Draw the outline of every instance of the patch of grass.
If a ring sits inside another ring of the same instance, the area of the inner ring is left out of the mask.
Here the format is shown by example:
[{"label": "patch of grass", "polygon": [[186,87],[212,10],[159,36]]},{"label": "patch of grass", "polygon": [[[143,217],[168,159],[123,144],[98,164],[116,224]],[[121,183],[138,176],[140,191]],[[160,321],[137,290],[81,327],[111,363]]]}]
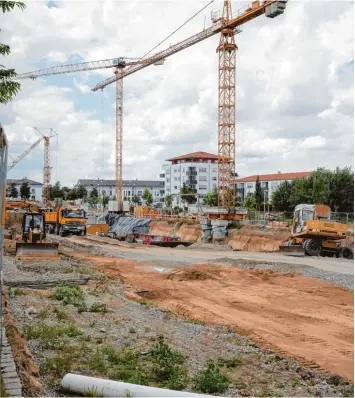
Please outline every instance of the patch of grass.
[{"label": "patch of grass", "polygon": [[92,304],[89,310],[91,312],[103,313],[107,313],[108,311],[107,305],[103,303],[97,302]]},{"label": "patch of grass", "polygon": [[69,354],[61,354],[54,358],[46,358],[42,365],[40,366],[40,370],[41,374],[46,375],[50,374],[51,376],[55,376],[59,378],[63,377],[65,374],[70,373],[73,367],[73,357]]},{"label": "patch of grass", "polygon": [[332,375],[327,379],[327,383],[334,386],[338,386],[341,382],[342,380],[340,376],[336,375]]},{"label": "patch of grass", "polygon": [[83,266],[82,265],[79,269],[79,273],[83,275],[89,275],[93,274],[93,271],[87,267]]},{"label": "patch of grass", "polygon": [[293,377],[292,382],[292,387],[297,387],[301,385],[301,381],[298,377],[294,376],[296,377]]},{"label": "patch of grass", "polygon": [[18,296],[24,294],[23,290],[17,287],[13,288],[11,287],[9,290],[9,296],[12,297]]},{"label": "patch of grass", "polygon": [[282,360],[283,358],[281,356],[277,355],[272,355],[268,357],[267,357],[265,361],[266,364],[269,364],[277,362]]},{"label": "patch of grass", "polygon": [[349,385],[344,387],[342,390],[342,395],[345,397],[354,397],[354,386],[353,384],[349,384]]},{"label": "patch of grass", "polygon": [[206,364],[205,368],[198,374],[194,380],[193,389],[196,391],[209,394],[223,394],[227,389],[229,385],[229,381],[228,377],[220,372],[220,367],[217,361],[208,360]]},{"label": "patch of grass", "polygon": [[83,395],[86,397],[95,397],[102,396],[102,394],[98,394],[97,389],[97,387],[94,387],[90,388],[86,389],[88,390],[84,390]]},{"label": "patch of grass", "polygon": [[102,351],[98,349],[94,352],[93,352],[89,359],[87,363],[87,367],[91,370],[95,370],[101,372],[99,373],[105,374],[108,369],[108,364]]},{"label": "patch of grass", "polygon": [[147,333],[151,331],[153,329],[149,326],[144,326],[145,333],[146,331]]},{"label": "patch of grass", "polygon": [[42,309],[41,309],[38,314],[38,318],[43,321],[43,319],[44,321],[47,317],[48,319],[49,313],[48,309],[44,309],[46,308]]},{"label": "patch of grass", "polygon": [[56,287],[51,297],[57,300],[62,301],[64,305],[71,304],[78,308],[82,308],[85,304],[85,298],[83,290],[78,286],[76,285],[72,286],[66,285],[61,285]]},{"label": "patch of grass", "polygon": [[74,272],[74,268],[72,267],[67,267],[63,268],[62,272],[65,273],[72,273]]},{"label": "patch of grass", "polygon": [[55,307],[53,310],[53,312],[56,316],[59,321],[69,320],[69,316],[67,312],[62,308],[58,307]]},{"label": "patch of grass", "polygon": [[42,324],[44,325],[28,326],[25,327],[25,332],[27,340],[35,339],[38,340],[43,348],[57,348],[63,337],[73,337],[81,335],[83,333],[72,324],[65,326],[56,325],[50,326],[46,325]]},{"label": "patch of grass", "polygon": [[185,318],[185,322],[186,321],[190,323],[200,325],[204,325],[204,322],[200,320],[197,319]]}]

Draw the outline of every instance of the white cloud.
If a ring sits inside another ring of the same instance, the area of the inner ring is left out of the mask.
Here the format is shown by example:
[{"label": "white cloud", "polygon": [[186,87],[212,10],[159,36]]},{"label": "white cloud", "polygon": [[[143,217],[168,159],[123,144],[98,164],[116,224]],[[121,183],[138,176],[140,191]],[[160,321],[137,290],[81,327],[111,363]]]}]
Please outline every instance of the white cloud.
[{"label": "white cloud", "polygon": [[[237,173],[244,175],[266,172],[312,170],[319,166],[332,167],[353,164],[353,6],[353,2],[303,2],[289,1],[284,16],[273,19],[261,17],[244,25],[242,33],[235,36],[238,46],[236,66],[236,133]],[[218,56],[215,52],[219,39],[217,35],[167,59],[163,66],[147,68],[126,78],[124,84],[124,178],[156,178],[165,160],[172,156],[199,150],[213,152],[217,151]],[[17,10],[5,15],[2,24],[2,41],[11,44],[12,54],[3,61],[9,67],[15,67],[19,73],[38,69],[38,62],[42,60],[46,66],[80,58],[86,61],[119,57],[139,57],[159,42],[206,3],[168,1],[164,3],[147,0],[124,2],[106,0],[85,2],[67,0],[57,2],[57,7],[48,8],[45,1],[29,1],[24,12]],[[114,162],[115,134],[114,85],[102,93],[90,94],[92,84],[112,75],[110,68],[92,73],[87,72],[32,81],[23,81],[23,89],[13,102],[1,108],[0,114],[10,139],[10,153],[16,156],[35,140],[31,126],[53,127],[58,133],[59,151],[53,143],[53,177],[58,176],[64,184],[73,184],[80,178],[114,177]],[[209,26],[209,9],[164,43],[163,48],[203,29],[204,23]],[[28,177],[42,179],[43,152],[39,148],[32,156]],[[20,165],[9,176],[21,177],[24,172]],[[212,9],[222,8],[223,0],[217,0]],[[232,2],[235,11],[246,3]],[[107,110],[106,117],[102,116],[102,107]]]}]

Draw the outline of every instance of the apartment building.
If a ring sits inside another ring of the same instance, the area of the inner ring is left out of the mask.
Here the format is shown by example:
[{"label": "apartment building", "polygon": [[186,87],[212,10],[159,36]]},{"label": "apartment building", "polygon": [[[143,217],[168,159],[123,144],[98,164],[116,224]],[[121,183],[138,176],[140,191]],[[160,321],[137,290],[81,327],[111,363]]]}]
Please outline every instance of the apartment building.
[{"label": "apartment building", "polygon": [[[124,200],[130,201],[133,196],[137,196],[141,198],[145,189],[148,188],[153,198],[153,206],[162,207],[164,200],[164,181],[144,180],[123,180],[123,192]],[[91,179],[79,179],[77,185],[83,185],[87,189],[88,194],[95,188],[97,189],[99,196],[107,196],[111,199],[115,194],[115,188],[116,184],[115,180]]]},{"label": "apartment building", "polygon": [[201,198],[214,189],[217,185],[218,161],[218,157],[217,155],[205,152],[195,152],[178,156],[173,158],[167,159],[168,163],[163,165],[164,172],[159,176],[165,181],[165,196],[169,195],[173,195],[175,205],[178,201],[178,195],[184,183],[185,184],[192,188],[193,192],[197,193]]},{"label": "apartment building", "polygon": [[258,176],[261,184],[261,188],[265,193],[265,198],[267,202],[270,200],[272,192],[277,189],[280,184],[285,181],[289,181],[290,182],[297,179],[308,177],[312,172],[304,172],[282,173],[280,171],[276,174],[254,175],[237,179],[236,182],[236,196],[238,202],[243,202],[245,197],[249,194],[253,194],[255,191],[255,187]]}]

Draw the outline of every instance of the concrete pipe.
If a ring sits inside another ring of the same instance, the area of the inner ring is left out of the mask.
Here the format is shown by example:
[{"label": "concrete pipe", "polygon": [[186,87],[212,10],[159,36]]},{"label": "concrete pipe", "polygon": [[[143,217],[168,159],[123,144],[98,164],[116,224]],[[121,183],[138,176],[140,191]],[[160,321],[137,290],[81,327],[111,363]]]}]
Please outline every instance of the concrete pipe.
[{"label": "concrete pipe", "polygon": [[208,395],[204,395],[185,392],[158,388],[115,381],[79,375],[69,373],[65,375],[60,385],[66,390],[70,392],[88,396],[89,393],[94,394],[89,396],[114,397],[122,397],[126,396],[139,397],[213,397]]}]

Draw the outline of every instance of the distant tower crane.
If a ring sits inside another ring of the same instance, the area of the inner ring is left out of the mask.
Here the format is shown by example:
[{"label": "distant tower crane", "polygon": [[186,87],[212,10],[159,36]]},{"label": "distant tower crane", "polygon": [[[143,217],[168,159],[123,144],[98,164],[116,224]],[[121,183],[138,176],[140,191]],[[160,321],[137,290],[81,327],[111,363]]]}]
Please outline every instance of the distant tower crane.
[{"label": "distant tower crane", "polygon": [[287,0],[281,1],[253,1],[251,5],[239,10],[237,15],[233,17],[230,1],[225,0],[222,15],[212,13],[212,26],[152,56],[144,63],[134,65],[96,85],[91,91],[101,90],[110,84],[142,69],[154,63],[161,61],[178,52],[210,37],[218,33],[221,33],[220,42],[217,51],[219,55],[219,79],[218,126],[218,155],[219,159],[218,174],[218,205],[230,210],[235,208],[235,60],[237,47],[234,39],[234,35],[241,32],[243,24],[250,21],[263,14],[270,18],[274,18],[283,13],[286,7]]},{"label": "distant tower crane", "polygon": [[10,170],[32,151],[43,139],[44,143],[44,155],[43,178],[43,189],[42,194],[44,203],[47,204],[50,199],[50,183],[51,177],[50,154],[50,138],[51,138],[58,134],[51,128],[49,129],[50,131],[48,135],[44,135],[37,127],[32,127],[42,136],[28,148],[18,157],[14,160],[12,164],[8,167],[8,171]]},{"label": "distant tower crane", "polygon": [[[17,75],[15,80],[22,79],[35,79],[39,77],[77,72],[110,68],[114,68],[114,73],[118,76],[122,76],[123,69],[128,66],[139,65],[149,62],[149,59],[145,59],[139,60],[136,58],[117,57],[118,58],[64,65],[60,65]],[[123,150],[123,82],[122,78],[116,79],[116,128],[115,151],[116,198],[119,204],[119,209],[123,211],[123,160],[122,156]],[[149,64],[160,65],[164,64],[164,59]]]}]

